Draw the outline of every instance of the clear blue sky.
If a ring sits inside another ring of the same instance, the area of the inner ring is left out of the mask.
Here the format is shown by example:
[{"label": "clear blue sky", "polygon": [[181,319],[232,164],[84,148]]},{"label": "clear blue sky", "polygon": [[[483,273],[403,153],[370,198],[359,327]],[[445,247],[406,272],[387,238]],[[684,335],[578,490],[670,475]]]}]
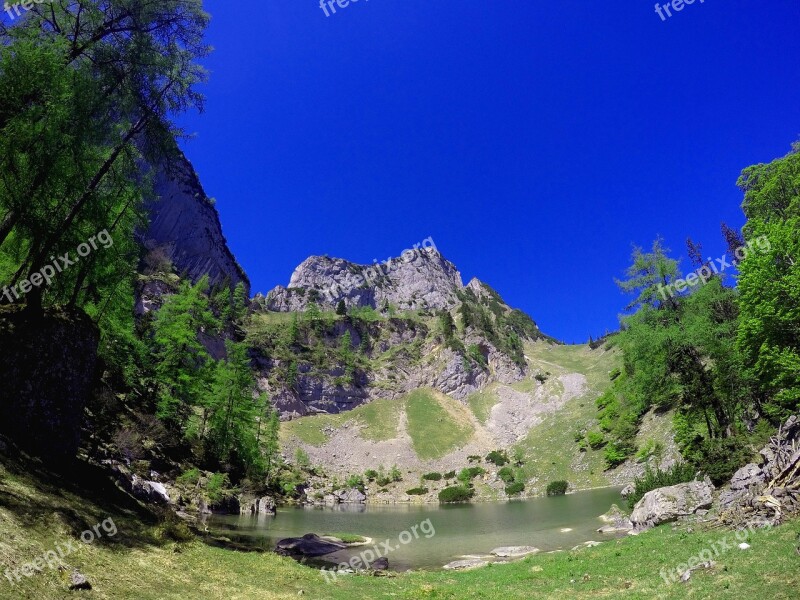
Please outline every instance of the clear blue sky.
[{"label": "clear blue sky", "polygon": [[211,72],[205,113],[180,120],[197,137],[183,144],[209,195],[217,199],[227,240],[252,280],[254,293],[287,283],[293,268],[311,254],[327,254],[365,263],[395,255],[431,235],[442,253],[459,267],[466,283],[474,275],[494,286],[509,303],[528,312],[547,333],[574,343],[616,327],[625,300],[612,281],[627,267],[632,244],[648,246],[659,233],[676,253],[684,254],[687,235],[703,243],[708,256],[724,254],[719,222],[742,226],[741,194],[734,184],[742,168],[786,154],[800,132],[800,1],[788,0],[699,0],[662,22],[651,1],[525,0],[361,0],[327,18],[316,0],[205,1],[213,19],[208,38],[216,51],[204,63]]}]

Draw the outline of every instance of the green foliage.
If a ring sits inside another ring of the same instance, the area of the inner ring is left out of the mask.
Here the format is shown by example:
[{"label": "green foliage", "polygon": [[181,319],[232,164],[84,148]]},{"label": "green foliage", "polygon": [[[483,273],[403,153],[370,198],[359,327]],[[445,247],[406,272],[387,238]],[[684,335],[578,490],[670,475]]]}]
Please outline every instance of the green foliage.
[{"label": "green foliage", "polygon": [[715,485],[721,485],[727,482],[736,471],[753,459],[756,452],[749,442],[751,441],[743,435],[725,438],[704,439],[698,436],[686,447],[682,449],[684,457],[688,460],[693,471],[701,470],[706,473]]},{"label": "green foliage", "polygon": [[687,482],[694,480],[696,471],[695,468],[687,463],[677,463],[670,468],[663,471],[659,469],[652,469],[648,464],[643,475],[634,479],[634,492],[626,499],[631,510],[639,500],[649,491],[660,488]]},{"label": "green foliage", "polygon": [[475,478],[486,473],[486,471],[484,468],[476,466],[477,467],[469,467],[461,470],[458,475],[458,480],[465,484],[468,484]]},{"label": "green foliage", "polygon": [[520,482],[511,483],[505,487],[505,493],[510,496],[519,494],[524,491],[525,487],[524,483]]},{"label": "green foliage", "polygon": [[307,452],[302,448],[298,447],[295,452],[295,462],[298,467],[305,470],[309,469],[311,465],[310,459]]},{"label": "green foliage", "polygon": [[357,488],[363,492],[365,487],[364,481],[362,476],[358,474],[354,474],[347,477],[345,485],[349,488]]},{"label": "green foliage", "polygon": [[456,471],[452,470],[454,471],[450,471],[444,474],[444,479],[448,480],[456,478]]},{"label": "green foliage", "polygon": [[390,469],[389,476],[392,482],[398,482],[402,481],[403,477],[401,472],[397,466],[398,465],[392,465],[394,466]]},{"label": "green foliage", "polygon": [[427,473],[421,476],[423,480],[434,481],[440,481],[442,478],[442,474],[438,472],[430,472],[432,473]]},{"label": "green foliage", "polygon": [[197,485],[200,479],[201,475],[199,468],[192,468],[179,475],[176,479],[176,483],[180,485],[188,486],[192,486]]},{"label": "green foliage", "polygon": [[501,466],[505,465],[509,463],[509,459],[506,450],[494,450],[489,453],[486,457],[487,462],[494,464],[497,466]]},{"label": "green foliage", "polygon": [[759,408],[776,424],[800,408],[800,315],[800,211],[800,141],[791,153],[768,164],[759,164],[744,170],[737,184],[744,193],[743,209],[748,220],[744,228],[747,253],[739,265],[739,291],[738,304],[740,311],[737,345],[747,372],[757,383],[766,400]]},{"label": "green foliage", "polygon": [[655,459],[658,465],[663,457],[665,450],[664,444],[662,442],[650,439],[646,442],[639,450],[636,454],[636,457],[639,462],[645,462],[653,458]]},{"label": "green foliage", "polygon": [[416,487],[418,488],[413,488],[406,491],[407,496],[408,495],[424,495],[428,493],[430,491],[426,488],[422,487]]},{"label": "green foliage", "polygon": [[568,488],[568,482],[561,480],[555,481],[549,483],[546,489],[547,496],[565,495]]},{"label": "green foliage", "polygon": [[607,444],[607,441],[602,433],[594,431],[589,431],[586,435],[587,442],[592,449],[596,450],[601,448]]},{"label": "green foliage", "polygon": [[513,482],[515,478],[514,470],[509,467],[504,467],[499,470],[498,475],[500,479],[509,484]]},{"label": "green foliage", "polygon": [[209,499],[212,504],[218,503],[229,493],[230,483],[228,475],[225,473],[212,473],[208,479],[206,491]]},{"label": "green foliage", "polygon": [[337,304],[336,309],[335,311],[337,315],[341,316],[345,316],[347,313],[347,309],[344,300],[340,300]]},{"label": "green foliage", "polygon": [[475,344],[471,344],[467,349],[467,357],[473,362],[478,365],[482,367],[487,367],[487,360],[482,351],[479,345]]},{"label": "green foliage", "polygon": [[378,472],[376,470],[372,469],[367,469],[369,470],[365,471],[364,476],[367,480],[371,482],[376,480],[379,476]]},{"label": "green foliage", "polygon": [[438,498],[441,503],[465,502],[471,499],[474,495],[474,490],[466,486],[461,485],[455,486],[448,487],[440,491],[438,495]]}]

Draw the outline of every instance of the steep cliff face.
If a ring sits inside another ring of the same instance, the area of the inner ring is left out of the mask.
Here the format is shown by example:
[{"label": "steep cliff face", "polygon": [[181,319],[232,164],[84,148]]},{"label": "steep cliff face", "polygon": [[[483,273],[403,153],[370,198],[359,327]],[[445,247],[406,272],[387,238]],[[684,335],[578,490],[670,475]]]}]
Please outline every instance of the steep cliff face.
[{"label": "steep cliff face", "polygon": [[[510,384],[525,378],[527,369],[523,343],[546,338],[527,315],[508,306],[493,289],[475,278],[465,287],[457,268],[432,247],[409,251],[402,256],[371,267],[336,258],[310,257],[294,271],[288,287],[276,287],[265,297],[256,297],[254,304],[257,308],[249,338],[258,356],[256,364],[260,382],[286,418],[319,412],[339,413],[378,399],[396,399],[420,388],[431,388],[460,400],[494,382]],[[335,309],[343,302],[347,315]]]},{"label": "steep cliff face", "polygon": [[216,208],[206,194],[192,165],[181,152],[167,164],[158,165],[155,171],[155,197],[147,206],[150,216],[149,228],[141,235],[141,242],[150,250],[160,249],[171,259],[178,274],[186,276],[195,282],[205,275],[209,275],[210,283],[217,284],[229,281],[233,286],[243,281],[249,294],[249,280],[227,245]]},{"label": "steep cliff face", "polygon": [[464,288],[459,271],[432,246],[407,251],[403,256],[375,265],[360,265],[341,259],[315,256],[304,261],[294,272],[287,287],[278,286],[266,296],[266,308],[273,311],[284,312],[304,311],[313,301],[323,307],[335,307],[341,299],[347,307],[365,307],[380,308],[391,305],[400,310],[449,309],[458,303],[458,292]]}]

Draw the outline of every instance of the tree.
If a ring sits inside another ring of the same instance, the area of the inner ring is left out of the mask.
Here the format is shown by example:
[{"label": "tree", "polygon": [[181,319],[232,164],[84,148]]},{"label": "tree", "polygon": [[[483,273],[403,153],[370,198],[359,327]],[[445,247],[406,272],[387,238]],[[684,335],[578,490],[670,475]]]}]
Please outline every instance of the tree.
[{"label": "tree", "polygon": [[347,309],[343,299],[340,299],[336,307],[336,314],[340,316],[345,316],[347,313]]},{"label": "tree", "polygon": [[746,368],[759,383],[764,400],[762,411],[776,423],[800,408],[800,234],[800,141],[791,153],[768,164],[759,164],[744,170],[737,184],[744,193],[743,209],[748,220],[744,228],[744,235],[750,250],[739,264],[739,317],[738,347],[743,355]]},{"label": "tree", "polygon": [[206,424],[195,422],[193,408],[203,404],[203,399],[208,393],[213,373],[213,361],[197,335],[202,331],[213,332],[219,325],[209,309],[208,299],[205,295],[209,279],[205,277],[194,286],[187,282],[182,283],[178,292],[167,298],[164,304],[156,314],[153,324],[153,343],[159,418],[171,425],[181,429],[189,436],[201,435]]}]

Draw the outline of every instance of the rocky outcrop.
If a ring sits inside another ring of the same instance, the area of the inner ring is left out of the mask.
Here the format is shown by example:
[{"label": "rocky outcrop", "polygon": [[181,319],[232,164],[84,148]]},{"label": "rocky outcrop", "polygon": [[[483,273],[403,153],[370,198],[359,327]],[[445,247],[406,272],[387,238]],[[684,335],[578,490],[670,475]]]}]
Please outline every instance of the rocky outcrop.
[{"label": "rocky outcrop", "polygon": [[679,517],[693,514],[697,510],[710,507],[712,503],[713,486],[707,481],[694,481],[687,483],[656,489],[646,493],[642,499],[636,504],[630,518],[636,532],[642,531],[662,523],[673,521]]},{"label": "rocky outcrop", "polygon": [[0,366],[0,432],[8,436],[22,449],[45,458],[51,464],[70,460],[75,456],[80,442],[80,432],[86,404],[90,397],[95,380],[99,332],[87,315],[80,311],[50,312],[43,315],[33,315],[19,309],[0,309],[0,347],[3,355]]},{"label": "rocky outcrop", "polygon": [[392,305],[401,310],[434,309],[452,308],[458,301],[457,292],[463,289],[461,277],[455,266],[441,255],[429,239],[420,247],[404,252],[402,256],[374,265],[359,265],[342,259],[316,256],[308,258],[294,272],[287,287],[278,286],[267,294],[265,304],[268,310],[279,312],[292,312],[305,311],[312,302],[328,308],[335,308],[340,300],[348,307],[365,307],[380,308],[386,305]]},{"label": "rocky outcrop", "polygon": [[466,570],[484,567],[490,564],[488,561],[477,558],[472,559],[466,559],[454,561],[449,563],[443,567],[446,570]]},{"label": "rocky outcrop", "polygon": [[174,159],[164,162],[155,168],[154,198],[145,206],[149,211],[149,227],[140,234],[141,241],[147,250],[163,252],[173,263],[177,273],[195,282],[207,274],[212,285],[227,282],[232,286],[240,282],[244,283],[249,296],[249,280],[229,248],[223,233],[218,213],[212,201],[208,198],[192,165],[180,151],[176,151]]},{"label": "rocky outcrop", "polygon": [[597,529],[598,532],[607,534],[622,533],[630,532],[634,526],[629,517],[614,503],[608,512],[600,516],[599,519],[607,524]]},{"label": "rocky outcrop", "polygon": [[539,549],[532,546],[509,546],[505,547],[499,547],[494,549],[489,553],[492,555],[501,558],[519,558],[540,552]]},{"label": "rocky outcrop", "polygon": [[352,489],[336,491],[333,495],[339,503],[350,504],[365,504],[367,497],[363,492],[353,487]]},{"label": "rocky outcrop", "polygon": [[245,515],[275,515],[277,511],[276,503],[274,498],[270,496],[257,497],[245,494],[239,497],[239,506],[240,514]]},{"label": "rocky outcrop", "polygon": [[781,522],[789,515],[800,513],[800,418],[796,415],[788,419],[760,452],[761,464],[752,463],[744,466],[734,474],[728,487],[719,496],[720,519],[725,523],[736,525],[755,520],[776,525]]}]

